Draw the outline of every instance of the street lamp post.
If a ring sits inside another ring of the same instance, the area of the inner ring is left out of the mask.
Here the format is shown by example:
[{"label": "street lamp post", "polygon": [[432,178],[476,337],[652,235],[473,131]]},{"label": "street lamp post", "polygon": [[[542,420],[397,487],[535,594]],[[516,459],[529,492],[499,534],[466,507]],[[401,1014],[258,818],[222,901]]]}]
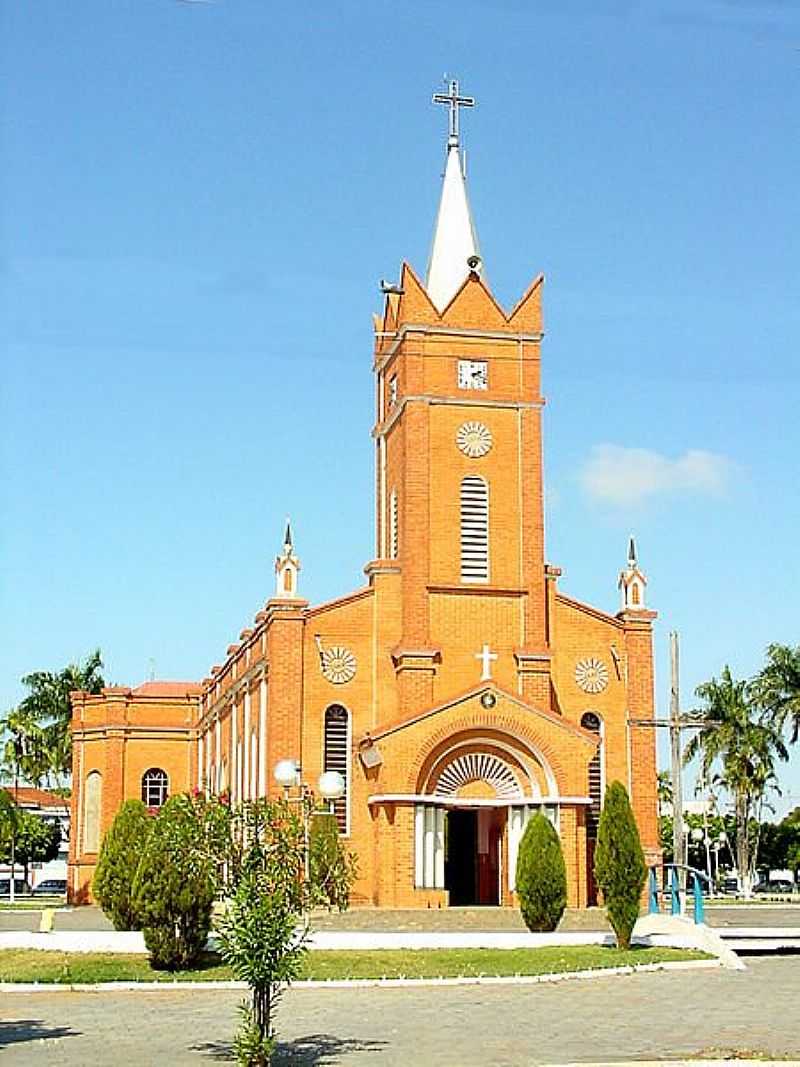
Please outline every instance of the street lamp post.
[{"label": "street lamp post", "polygon": [[20,735],[13,740],[14,762],[14,810],[11,828],[10,864],[11,869],[9,891],[9,902],[13,906],[15,902],[15,876],[16,854],[16,844],[18,825],[17,821],[19,812],[18,804],[19,776],[19,766],[20,756],[26,753],[24,738],[20,731]]},{"label": "street lamp post", "polygon": [[708,858],[708,848],[707,837],[702,827],[696,827],[690,830],[690,837],[693,842],[698,845],[702,842],[706,841],[706,872],[710,881],[711,875],[710,866]]},{"label": "street lamp post", "polygon": [[[302,780],[302,770],[300,762],[294,759],[282,759],[276,765],[273,772],[275,780],[283,789],[286,802],[300,803],[303,823],[304,861],[305,878],[308,882],[310,875],[310,820],[316,809],[314,791]],[[327,813],[333,813],[333,802],[343,796],[345,791],[345,782],[342,775],[335,771],[326,771],[319,776],[317,784],[319,795],[328,802]],[[291,796],[290,792],[294,787],[300,792],[295,796]]]}]

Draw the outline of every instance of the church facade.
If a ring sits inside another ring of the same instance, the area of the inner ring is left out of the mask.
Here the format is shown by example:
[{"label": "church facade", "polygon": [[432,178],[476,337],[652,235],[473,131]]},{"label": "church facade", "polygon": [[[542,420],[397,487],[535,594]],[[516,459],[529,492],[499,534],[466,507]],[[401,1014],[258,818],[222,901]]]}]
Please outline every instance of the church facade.
[{"label": "church facade", "polygon": [[341,830],[359,862],[353,902],[398,907],[515,903],[514,874],[519,841],[532,812],[543,811],[559,830],[566,860],[571,907],[593,902],[592,856],[604,784],[617,778],[628,788],[648,859],[658,859],[655,732],[639,723],[653,718],[652,621],[632,540],[620,579],[621,609],[612,615],[559,592],[560,569],[545,562],[542,454],[542,277],[536,277],[513,310],[501,308],[485,282],[461,164],[457,118],[462,99],[453,83],[445,175],[428,273],[424,281],[405,263],[374,322],[376,557],[366,565],[364,586],[332,602],[313,605],[301,597],[300,564],[289,527],[277,559],[275,592],[201,683],[154,683],[73,696],[73,804],[69,888],[72,900],[87,900],[101,838],[124,799],[136,796],[157,807],[168,794],[194,788],[229,794],[232,802],[281,793],[272,773],[279,760],[297,760],[303,781],[312,785],[328,769],[342,773],[346,789],[334,806]]}]

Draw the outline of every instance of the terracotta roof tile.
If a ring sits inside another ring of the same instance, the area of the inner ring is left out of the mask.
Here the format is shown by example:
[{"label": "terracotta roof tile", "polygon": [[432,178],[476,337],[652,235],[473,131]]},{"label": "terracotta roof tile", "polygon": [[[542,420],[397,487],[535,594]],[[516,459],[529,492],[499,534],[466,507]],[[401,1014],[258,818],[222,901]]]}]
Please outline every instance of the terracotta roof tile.
[{"label": "terracotta roof tile", "polygon": [[203,686],[193,681],[158,681],[154,680],[143,683],[132,691],[132,696],[163,697],[182,697],[188,695],[192,696],[200,694]]},{"label": "terracotta roof tile", "polygon": [[51,791],[27,786],[20,786],[15,789],[12,785],[1,787],[14,799],[16,803],[22,806],[56,807],[69,808],[70,802],[69,798],[63,797]]}]

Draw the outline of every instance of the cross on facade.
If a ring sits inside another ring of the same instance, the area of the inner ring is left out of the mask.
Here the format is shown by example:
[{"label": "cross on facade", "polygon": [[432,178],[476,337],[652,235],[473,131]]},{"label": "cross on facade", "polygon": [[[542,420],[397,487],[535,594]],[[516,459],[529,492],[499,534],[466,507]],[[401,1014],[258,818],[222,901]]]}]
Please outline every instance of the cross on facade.
[{"label": "cross on facade", "polygon": [[459,107],[475,107],[475,98],[459,95],[459,85],[457,80],[449,80],[447,93],[435,93],[432,98],[432,102],[446,105],[449,109],[449,131],[448,146],[455,146],[459,145]]},{"label": "cross on facade", "polygon": [[498,660],[498,654],[491,652],[488,645],[484,644],[481,652],[475,654],[475,658],[482,661],[482,668],[481,681],[492,680],[491,669],[491,662]]}]

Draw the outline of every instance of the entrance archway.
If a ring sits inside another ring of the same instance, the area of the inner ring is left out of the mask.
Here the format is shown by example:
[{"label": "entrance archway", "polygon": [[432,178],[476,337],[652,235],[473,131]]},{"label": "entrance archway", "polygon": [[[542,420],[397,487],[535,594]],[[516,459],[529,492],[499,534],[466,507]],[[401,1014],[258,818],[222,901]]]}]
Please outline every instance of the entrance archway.
[{"label": "entrance archway", "polygon": [[438,811],[433,824],[442,828],[433,838],[434,848],[439,840],[442,851],[443,887],[448,890],[450,905],[497,905],[502,902],[504,869],[509,863],[508,814],[513,803],[529,804],[542,796],[542,786],[547,787],[546,771],[517,747],[512,738],[486,737],[453,738],[430,760],[420,792],[430,796]]}]

